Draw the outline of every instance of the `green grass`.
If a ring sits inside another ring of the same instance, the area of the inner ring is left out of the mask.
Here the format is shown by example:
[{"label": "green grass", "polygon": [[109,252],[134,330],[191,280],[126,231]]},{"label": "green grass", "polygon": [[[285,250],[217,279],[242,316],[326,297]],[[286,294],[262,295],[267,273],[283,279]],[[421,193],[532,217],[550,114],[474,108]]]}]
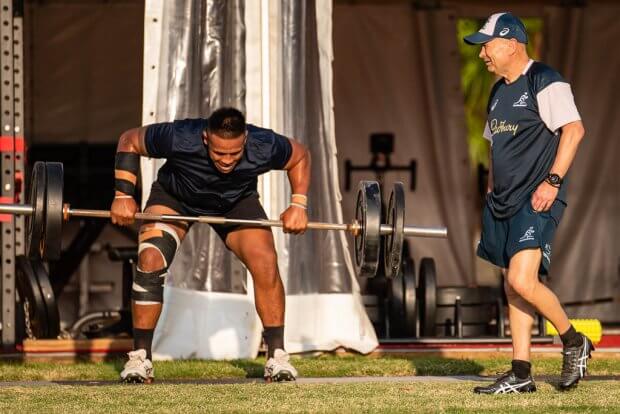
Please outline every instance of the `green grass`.
[{"label": "green grass", "polygon": [[568,393],[560,393],[547,383],[538,383],[539,391],[535,394],[490,396],[475,395],[470,391],[474,383],[404,383],[390,384],[382,383],[297,385],[293,384],[199,385],[104,386],[100,387],[73,386],[18,387],[0,388],[0,412],[90,413],[147,412],[318,412],[497,412],[547,413],[560,412],[618,412],[620,408],[620,388],[617,382],[581,382],[578,388]]},{"label": "green grass", "polygon": [[[301,376],[308,377],[394,376],[423,375],[493,375],[508,368],[510,364],[510,357],[460,359],[423,356],[419,357],[386,357],[378,358],[359,356],[322,356],[316,357],[293,358],[293,363],[299,371]],[[81,362],[77,363],[57,362],[16,362],[0,361],[0,381],[59,380],[116,380],[125,360],[115,360],[107,362]],[[221,361],[167,361],[155,362],[155,371],[157,379],[204,379],[227,378],[261,378],[263,373],[264,357],[253,360]],[[589,365],[589,374],[594,375],[620,375],[620,359],[606,358],[596,355]],[[534,375],[557,375],[561,368],[561,359],[557,357],[534,358],[533,365]]]},{"label": "green grass", "polygon": [[[100,386],[52,385],[0,387],[0,413],[27,412],[154,412],[414,412],[532,412],[620,412],[620,381],[584,381],[572,392],[562,394],[546,382],[538,381],[539,392],[531,395],[475,396],[471,391],[475,384],[470,382],[443,383],[437,382],[363,383],[339,384],[211,384],[156,384],[147,386],[115,385]],[[316,357],[294,358],[293,363],[304,377],[391,376],[422,375],[486,375],[505,370],[509,365],[509,357],[470,359],[456,359],[424,356],[411,358],[407,357],[320,356]],[[0,381],[60,380],[116,380],[123,364],[122,360],[93,363],[0,362]],[[261,377],[264,358],[253,360],[227,361],[168,361],[155,363],[156,379],[213,379]],[[620,375],[620,359],[597,357],[589,365],[591,375]],[[558,375],[561,361],[558,357],[535,358],[534,367],[536,375]]]}]

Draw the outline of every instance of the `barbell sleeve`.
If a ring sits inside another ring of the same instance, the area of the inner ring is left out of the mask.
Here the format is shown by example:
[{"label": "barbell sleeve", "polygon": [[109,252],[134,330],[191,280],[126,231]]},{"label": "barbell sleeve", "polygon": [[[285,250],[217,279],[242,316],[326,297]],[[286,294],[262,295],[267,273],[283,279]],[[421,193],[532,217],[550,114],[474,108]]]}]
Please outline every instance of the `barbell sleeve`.
[{"label": "barbell sleeve", "polygon": [[0,213],[5,214],[28,215],[32,215],[34,210],[32,206],[28,205],[20,204],[0,204]]}]

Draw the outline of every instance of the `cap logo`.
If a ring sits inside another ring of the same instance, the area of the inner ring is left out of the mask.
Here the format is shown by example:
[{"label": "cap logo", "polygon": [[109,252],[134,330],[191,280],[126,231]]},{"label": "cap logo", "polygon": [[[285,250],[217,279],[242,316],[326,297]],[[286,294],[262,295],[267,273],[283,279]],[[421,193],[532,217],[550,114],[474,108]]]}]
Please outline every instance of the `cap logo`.
[{"label": "cap logo", "polygon": [[500,36],[504,36],[508,34],[510,30],[509,28],[505,28],[501,30],[499,34]]}]

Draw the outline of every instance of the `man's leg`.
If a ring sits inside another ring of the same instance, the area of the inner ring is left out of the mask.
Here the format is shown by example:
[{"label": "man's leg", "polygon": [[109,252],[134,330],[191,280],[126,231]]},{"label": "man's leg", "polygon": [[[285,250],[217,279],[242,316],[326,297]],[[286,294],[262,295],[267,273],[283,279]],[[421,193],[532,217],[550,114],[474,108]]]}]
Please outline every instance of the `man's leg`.
[{"label": "man's leg", "polygon": [[[587,360],[594,349],[589,339],[575,331],[557,297],[553,292],[538,280],[538,271],[542,256],[541,249],[528,249],[521,251],[514,255],[510,262],[507,280],[510,287],[516,294],[534,306],[538,311],[542,315],[553,324],[560,335],[563,345],[563,366],[560,384],[560,388],[567,389],[573,387],[585,375],[587,367]],[[517,342],[519,347],[519,357],[527,355],[529,361],[529,333],[525,333],[525,322],[521,322],[520,330],[517,334],[513,329],[513,344],[515,344],[515,356],[517,351]],[[526,355],[524,351],[526,334],[528,347]],[[512,329],[512,315],[511,317],[511,331]]]},{"label": "man's leg", "polygon": [[503,272],[505,276],[504,287],[508,302],[509,318],[512,337],[513,351],[512,369],[519,378],[527,378],[530,374],[531,370],[530,355],[531,329],[534,319],[534,307],[517,293],[511,286],[506,278],[507,270]]},{"label": "man's leg", "polygon": [[284,349],[284,321],[285,299],[284,288],[279,274],[273,236],[270,229],[258,228],[242,228],[228,234],[226,238],[226,244],[244,263],[252,275],[254,284],[256,309],[264,327],[264,337],[267,344],[268,359],[265,368],[264,376],[267,381],[285,381],[294,380],[297,376],[297,370],[290,364],[288,355]]},{"label": "man's leg", "polygon": [[[130,360],[121,376],[123,380],[140,381],[144,380],[140,370],[136,371],[134,364],[140,369],[140,364],[144,364],[146,360],[152,361],[152,345],[153,333],[161,312],[163,300],[163,286],[167,270],[177,250],[187,231],[186,223],[147,223],[140,227],[138,263],[132,289],[132,314],[134,333],[134,352],[130,354]],[[145,212],[153,214],[179,214],[172,209],[158,204],[147,208]]]},{"label": "man's leg", "polygon": [[555,294],[539,281],[538,274],[542,255],[540,249],[526,249],[518,252],[511,258],[508,269],[504,271],[505,279],[504,286],[508,301],[510,326],[513,345],[513,354],[512,369],[490,386],[476,387],[474,392],[491,394],[517,392],[532,392],[536,390],[531,374],[530,352],[531,342],[531,330],[534,319],[534,310],[536,309],[559,329],[569,330],[570,324]]},{"label": "man's leg", "polygon": [[[284,323],[285,297],[283,285],[279,274],[273,236],[270,229],[256,228],[244,228],[228,233],[226,244],[246,266],[252,275],[254,283],[256,309],[266,331],[272,329],[282,330]],[[269,357],[273,356],[273,352],[278,348],[283,348],[283,333],[276,332],[272,339],[267,335],[266,340],[276,342],[275,346],[268,346]]]},{"label": "man's leg", "polygon": [[[536,308],[536,310],[554,325],[558,331],[564,333],[572,326],[556,295],[547,287],[539,281],[538,274],[542,256],[540,249],[526,249],[518,252],[511,258],[506,280],[512,293],[517,295]],[[511,332],[512,330],[512,319],[511,321]],[[529,349],[527,355],[529,360]],[[517,303],[521,302],[516,298]]]}]

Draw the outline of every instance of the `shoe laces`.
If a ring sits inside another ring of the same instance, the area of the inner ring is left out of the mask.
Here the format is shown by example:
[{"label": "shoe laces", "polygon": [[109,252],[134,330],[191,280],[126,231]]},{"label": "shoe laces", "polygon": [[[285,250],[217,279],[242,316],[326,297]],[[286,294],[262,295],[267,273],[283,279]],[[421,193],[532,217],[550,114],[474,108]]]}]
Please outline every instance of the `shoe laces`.
[{"label": "shoe laces", "polygon": [[133,368],[141,366],[145,361],[145,354],[143,350],[139,350],[135,351],[132,351],[128,353],[128,355],[129,359],[125,365],[127,367]]},{"label": "shoe laces", "polygon": [[561,374],[562,376],[569,375],[573,374],[574,371],[578,362],[578,349],[568,349],[562,351],[563,357],[563,362]]},{"label": "shoe laces", "polygon": [[502,371],[496,372],[496,374],[498,377],[497,382],[507,379],[511,374],[512,376],[513,372],[512,370],[507,370],[509,371]]},{"label": "shoe laces", "polygon": [[278,349],[276,349],[275,353],[274,351],[274,356],[272,357],[276,363],[281,364],[285,364],[289,363],[290,358],[288,353],[282,350]]}]

